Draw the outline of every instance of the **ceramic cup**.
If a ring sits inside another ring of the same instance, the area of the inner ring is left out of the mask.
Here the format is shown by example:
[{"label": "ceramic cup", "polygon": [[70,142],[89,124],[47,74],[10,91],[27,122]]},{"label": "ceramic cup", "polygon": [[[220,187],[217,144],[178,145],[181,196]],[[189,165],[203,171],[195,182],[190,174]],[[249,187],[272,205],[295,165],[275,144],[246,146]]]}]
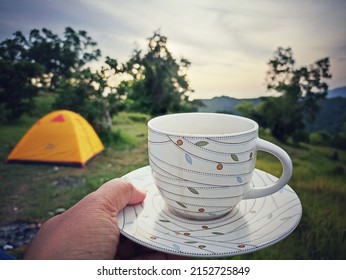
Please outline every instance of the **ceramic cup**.
[{"label": "ceramic cup", "polygon": [[[175,214],[190,219],[216,219],[228,213],[243,199],[251,199],[265,196],[275,193],[286,185],[292,174],[292,162],[287,153],[279,147],[258,137],[258,124],[250,119],[233,115],[213,113],[183,113],[162,116],[151,119],[148,123],[148,146],[149,160],[155,185],[159,190],[169,210]],[[255,167],[257,150],[261,150],[272,154],[280,160],[283,172],[278,181],[268,186],[254,186],[251,181]]]}]

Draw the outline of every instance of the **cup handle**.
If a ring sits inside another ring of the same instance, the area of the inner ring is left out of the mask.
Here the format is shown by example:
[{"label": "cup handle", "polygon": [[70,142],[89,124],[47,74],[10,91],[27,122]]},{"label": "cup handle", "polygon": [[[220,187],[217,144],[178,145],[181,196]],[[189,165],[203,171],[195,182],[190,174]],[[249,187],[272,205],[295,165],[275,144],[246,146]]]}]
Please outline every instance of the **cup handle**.
[{"label": "cup handle", "polygon": [[250,199],[257,198],[269,195],[275,193],[286,185],[290,179],[292,175],[293,167],[292,162],[288,154],[282,149],[276,145],[269,142],[265,140],[258,138],[257,144],[256,146],[257,150],[265,151],[273,155],[279,159],[283,167],[283,171],[281,177],[274,183],[264,187],[255,187],[251,186],[247,193],[245,194],[244,199]]}]

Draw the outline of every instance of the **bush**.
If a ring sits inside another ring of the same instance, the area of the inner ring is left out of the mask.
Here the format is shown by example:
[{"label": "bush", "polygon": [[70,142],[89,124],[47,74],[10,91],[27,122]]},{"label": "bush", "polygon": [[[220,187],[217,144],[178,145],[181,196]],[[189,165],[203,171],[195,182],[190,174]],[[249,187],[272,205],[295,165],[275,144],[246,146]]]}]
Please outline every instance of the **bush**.
[{"label": "bush", "polygon": [[119,112],[119,113],[113,116],[112,121],[113,125],[130,125],[134,123],[147,123],[151,117],[148,115],[143,113],[131,112]]},{"label": "bush", "polygon": [[128,116],[131,121],[136,122],[145,122],[149,121],[150,117],[149,115],[140,113],[129,113],[129,115]]},{"label": "bush", "polygon": [[108,146],[112,144],[112,143],[116,143],[120,141],[121,137],[120,134],[120,130],[113,132],[111,132],[106,130],[102,130],[98,132],[98,135],[105,146]]},{"label": "bush", "polygon": [[135,140],[129,135],[122,131],[122,130],[118,129],[118,130],[110,132],[111,131],[103,130],[98,133],[98,134],[101,140],[105,146],[110,147],[114,149],[121,149],[125,147],[132,148],[136,145]]},{"label": "bush", "polygon": [[329,145],[331,140],[331,136],[327,133],[323,132],[311,132],[309,136],[309,142],[314,145]]},{"label": "bush", "polygon": [[298,144],[300,142],[307,142],[311,141],[309,139],[309,134],[304,130],[299,130],[295,131],[292,135],[292,141],[296,144]]}]

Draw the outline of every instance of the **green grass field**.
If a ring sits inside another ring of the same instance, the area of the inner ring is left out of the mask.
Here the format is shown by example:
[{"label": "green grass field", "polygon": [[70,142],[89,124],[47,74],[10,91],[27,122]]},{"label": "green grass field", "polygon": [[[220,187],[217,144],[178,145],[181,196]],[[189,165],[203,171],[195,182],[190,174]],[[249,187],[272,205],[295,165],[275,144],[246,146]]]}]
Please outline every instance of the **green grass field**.
[{"label": "green grass field", "polygon": [[[134,113],[120,113],[113,121],[114,138],[107,140],[106,148],[104,152],[88,164],[84,169],[43,165],[0,164],[0,225],[9,223],[18,220],[42,222],[51,217],[58,208],[67,208],[111,178],[122,176],[128,172],[148,164],[146,138],[147,134],[146,123],[149,117],[145,115]],[[303,205],[303,216],[301,222],[292,234],[278,243],[265,249],[256,252],[235,257],[231,259],[346,259],[346,220],[344,216],[346,212],[346,152],[328,147],[316,146],[304,144],[298,147],[287,145],[277,142],[262,131],[262,137],[279,145],[287,151],[293,160],[294,168],[293,176],[289,184],[297,193]],[[35,115],[31,117],[25,116],[13,124],[0,125],[0,160],[4,160],[18,141],[36,120],[51,110],[49,106],[49,97],[45,96],[37,99],[41,109],[35,111]],[[281,166],[279,162],[269,154],[259,152],[256,167],[271,173],[276,176],[280,176]],[[25,246],[9,253],[20,258],[25,250]]]}]

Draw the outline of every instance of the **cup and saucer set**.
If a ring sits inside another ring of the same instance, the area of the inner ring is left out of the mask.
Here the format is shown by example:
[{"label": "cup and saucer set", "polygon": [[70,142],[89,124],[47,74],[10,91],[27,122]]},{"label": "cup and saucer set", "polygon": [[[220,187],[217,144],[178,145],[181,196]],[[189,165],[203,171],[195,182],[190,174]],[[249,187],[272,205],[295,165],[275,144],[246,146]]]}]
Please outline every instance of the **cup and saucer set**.
[{"label": "cup and saucer set", "polygon": [[[145,200],[141,204],[127,206],[118,214],[118,225],[122,234],[135,242],[152,249],[166,253],[189,257],[208,258],[217,258],[237,255],[256,251],[274,244],[291,234],[299,223],[302,215],[302,206],[299,198],[292,188],[287,184],[292,174],[292,162],[287,153],[279,147],[258,137],[258,124],[250,119],[233,115],[213,113],[183,113],[162,116],[151,119],[148,123],[148,143],[149,165],[133,171],[123,176],[137,188],[147,193]],[[278,158],[282,165],[282,173],[280,179],[267,172],[255,168],[257,154],[257,150],[268,152]]]}]

